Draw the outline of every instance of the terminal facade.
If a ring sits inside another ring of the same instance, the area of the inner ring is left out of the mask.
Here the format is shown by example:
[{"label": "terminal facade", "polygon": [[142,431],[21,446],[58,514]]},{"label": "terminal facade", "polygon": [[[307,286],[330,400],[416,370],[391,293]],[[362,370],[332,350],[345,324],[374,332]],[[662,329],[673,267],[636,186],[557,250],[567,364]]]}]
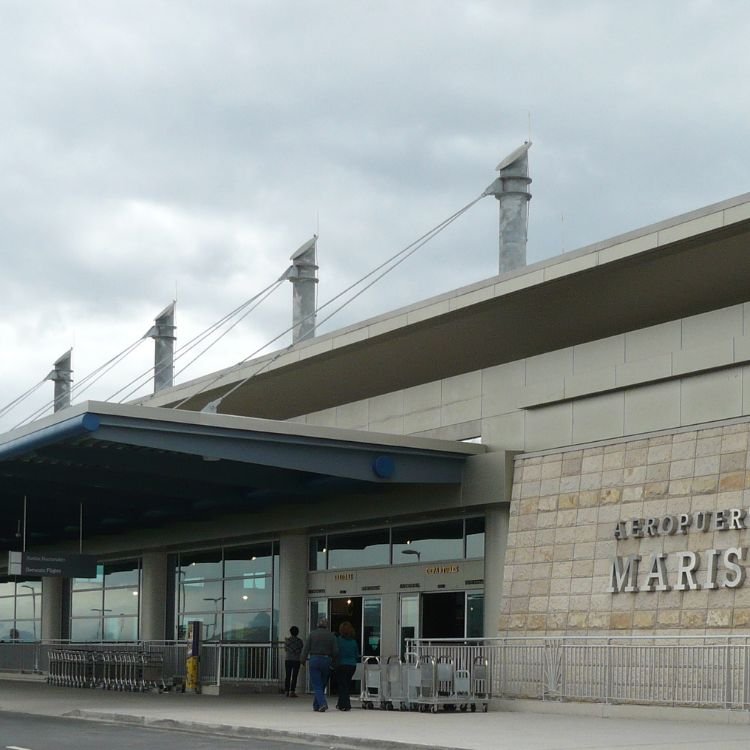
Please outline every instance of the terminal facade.
[{"label": "terminal facade", "polygon": [[[304,632],[322,615],[354,623],[364,654],[403,654],[406,638],[466,638],[511,635],[703,634],[745,632],[750,621],[750,588],[745,575],[750,545],[748,438],[750,425],[750,195],[745,195],[320,336],[303,340],[283,352],[167,389],[132,405],[81,403],[0,437],[0,492],[7,549],[19,549],[16,533],[25,502],[24,544],[34,552],[83,552],[97,557],[98,569],[90,578],[7,576],[0,585],[0,625],[2,639],[165,640],[184,638],[187,621],[202,620],[206,639],[263,643],[278,640],[295,624]],[[201,412],[212,401],[217,413]]]}]

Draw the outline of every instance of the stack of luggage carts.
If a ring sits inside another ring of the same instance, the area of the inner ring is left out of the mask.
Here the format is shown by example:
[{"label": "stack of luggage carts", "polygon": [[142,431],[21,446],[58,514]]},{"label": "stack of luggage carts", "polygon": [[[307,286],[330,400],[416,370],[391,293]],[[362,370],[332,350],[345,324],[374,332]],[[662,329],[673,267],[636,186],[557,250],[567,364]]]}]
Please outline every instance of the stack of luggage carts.
[{"label": "stack of luggage carts", "polygon": [[163,654],[137,650],[115,650],[84,648],[57,648],[49,651],[49,670],[47,682],[52,685],[67,687],[98,688],[113,690],[143,692],[153,690],[161,692],[166,688],[163,676]]},{"label": "stack of luggage carts", "polygon": [[490,670],[487,660],[477,657],[468,669],[456,669],[452,661],[446,657],[418,656],[411,652],[404,661],[393,655],[383,662],[377,657],[365,657],[354,678],[361,680],[360,704],[363,709],[408,710],[434,713],[441,709],[448,711],[487,711],[491,693]]}]

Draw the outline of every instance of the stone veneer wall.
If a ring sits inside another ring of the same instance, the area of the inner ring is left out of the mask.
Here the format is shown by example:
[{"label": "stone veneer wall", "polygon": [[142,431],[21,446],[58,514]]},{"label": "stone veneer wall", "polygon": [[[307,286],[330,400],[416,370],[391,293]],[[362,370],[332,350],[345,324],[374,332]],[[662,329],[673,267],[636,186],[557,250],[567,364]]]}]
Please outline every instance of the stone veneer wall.
[{"label": "stone veneer wall", "polygon": [[[499,632],[509,634],[662,634],[747,633],[750,628],[750,579],[739,587],[688,591],[609,593],[611,559],[616,555],[642,554],[642,573],[652,552],[700,551],[750,545],[750,529],[701,532],[693,528],[686,534],[616,541],[613,531],[620,520],[750,507],[750,463],[748,457],[750,423],[746,422],[703,426],[693,430],[537,455],[516,457]],[[667,571],[675,572],[677,555],[667,557]]]}]

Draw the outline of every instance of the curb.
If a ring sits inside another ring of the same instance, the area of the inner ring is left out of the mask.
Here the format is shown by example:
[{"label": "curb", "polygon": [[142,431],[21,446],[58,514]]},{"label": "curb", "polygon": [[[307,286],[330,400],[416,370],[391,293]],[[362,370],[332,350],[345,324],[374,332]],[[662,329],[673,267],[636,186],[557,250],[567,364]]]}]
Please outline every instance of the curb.
[{"label": "curb", "polygon": [[453,747],[386,740],[304,732],[298,732],[266,728],[207,723],[160,718],[149,718],[139,715],[105,712],[83,709],[76,709],[62,715],[68,718],[106,723],[132,725],[153,729],[169,730],[197,734],[238,738],[284,740],[308,743],[327,744],[333,750],[359,750],[364,747],[370,750],[424,750],[429,747],[433,750],[459,750]]}]

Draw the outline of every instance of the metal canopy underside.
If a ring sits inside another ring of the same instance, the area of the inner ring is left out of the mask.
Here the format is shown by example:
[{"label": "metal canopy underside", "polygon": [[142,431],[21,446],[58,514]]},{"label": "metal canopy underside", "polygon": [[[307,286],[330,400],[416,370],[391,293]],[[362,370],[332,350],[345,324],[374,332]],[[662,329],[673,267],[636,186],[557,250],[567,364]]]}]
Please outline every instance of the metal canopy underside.
[{"label": "metal canopy underside", "polygon": [[342,493],[384,492],[391,486],[414,484],[460,484],[465,458],[482,451],[482,447],[406,438],[402,441],[386,436],[359,436],[347,431],[319,430],[274,422],[210,415],[189,415],[164,409],[88,403],[69,409],[30,428],[0,437],[0,547],[20,548],[16,534],[23,515],[23,497],[27,498],[27,546],[47,545],[78,538],[80,505],[84,508],[84,533],[87,537],[151,528],[183,520],[198,520],[227,513],[253,512],[278,503],[307,501]]}]

